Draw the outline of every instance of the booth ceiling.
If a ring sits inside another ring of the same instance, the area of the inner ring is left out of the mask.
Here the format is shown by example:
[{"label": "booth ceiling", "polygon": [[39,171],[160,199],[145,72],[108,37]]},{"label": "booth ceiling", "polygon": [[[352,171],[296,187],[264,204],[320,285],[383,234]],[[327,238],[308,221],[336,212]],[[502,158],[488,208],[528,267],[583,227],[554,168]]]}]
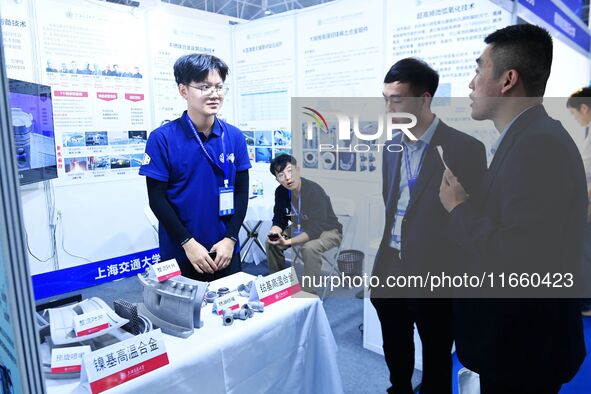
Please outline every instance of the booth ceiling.
[{"label": "booth ceiling", "polygon": [[333,1],[334,0],[161,0],[162,2],[189,7],[205,11],[234,17],[247,20],[251,20],[296,9],[299,9]]}]

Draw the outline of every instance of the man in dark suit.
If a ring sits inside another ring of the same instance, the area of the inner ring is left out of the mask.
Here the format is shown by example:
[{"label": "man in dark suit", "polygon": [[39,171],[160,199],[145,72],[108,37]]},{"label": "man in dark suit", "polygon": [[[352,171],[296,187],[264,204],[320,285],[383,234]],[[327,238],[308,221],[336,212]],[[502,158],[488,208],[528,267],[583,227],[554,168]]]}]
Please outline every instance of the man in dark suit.
[{"label": "man in dark suit", "polygon": [[[438,197],[441,177],[445,168],[437,150],[438,145],[443,148],[445,163],[458,173],[469,189],[479,183],[486,169],[486,159],[484,145],[473,138],[446,125],[431,112],[430,106],[438,84],[439,76],[429,65],[417,59],[407,58],[395,63],[385,76],[383,94],[389,110],[396,113],[404,112],[416,115],[417,125],[410,129],[415,141],[400,133],[395,134],[385,147],[383,157],[383,196],[386,209],[386,223],[382,240],[374,266],[374,273],[383,283],[389,275],[425,273],[433,266],[442,271],[451,270],[454,254],[445,232],[448,222],[448,215]],[[452,371],[451,351],[453,342],[450,299],[436,299],[403,298],[408,294],[392,293],[393,289],[375,287],[372,291],[372,303],[376,308],[381,325],[385,358],[390,372],[391,386],[388,393],[412,393],[411,379],[414,368],[413,325],[417,325],[423,348],[423,376],[420,393],[451,393]],[[389,147],[403,146],[402,151]],[[409,123],[400,119],[399,124]]]},{"label": "man in dark suit", "polygon": [[[501,135],[494,147],[496,151],[476,198],[467,200],[460,181],[447,169],[442,180],[440,198],[450,215],[449,237],[462,248],[462,255],[471,267],[478,267],[484,272],[509,273],[568,272],[579,264],[587,202],[586,184],[582,161],[575,144],[560,123],[550,118],[541,104],[552,62],[552,38],[544,29],[531,25],[514,25],[494,32],[485,39],[486,47],[477,62],[476,75],[471,83],[472,117],[476,120],[491,119]],[[530,298],[502,299],[460,299],[454,304],[457,350],[460,361],[468,368],[480,374],[481,393],[526,394],[558,393],[562,384],[570,380],[577,372],[585,356],[581,317],[576,300],[543,298],[557,289],[533,299],[532,293],[518,293]]]}]

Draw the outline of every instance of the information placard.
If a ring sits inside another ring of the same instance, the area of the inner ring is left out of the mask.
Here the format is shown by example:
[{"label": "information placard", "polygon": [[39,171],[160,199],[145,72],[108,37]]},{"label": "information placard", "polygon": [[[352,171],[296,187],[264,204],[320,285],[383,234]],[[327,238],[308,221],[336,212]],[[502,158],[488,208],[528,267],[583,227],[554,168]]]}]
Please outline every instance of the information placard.
[{"label": "information placard", "polygon": [[51,373],[55,374],[77,372],[81,370],[81,366],[84,354],[92,352],[90,346],[77,346],[73,347],[57,348],[52,349],[51,356]]},{"label": "information placard", "polygon": [[294,268],[290,267],[265,277],[258,277],[254,282],[249,299],[249,301],[262,301],[266,307],[276,302],[293,295],[301,291],[301,287],[298,281]]},{"label": "information placard", "polygon": [[89,389],[93,394],[102,392],[169,364],[169,360],[164,343],[161,330],[157,330],[146,333],[84,355],[81,379],[82,385]]}]

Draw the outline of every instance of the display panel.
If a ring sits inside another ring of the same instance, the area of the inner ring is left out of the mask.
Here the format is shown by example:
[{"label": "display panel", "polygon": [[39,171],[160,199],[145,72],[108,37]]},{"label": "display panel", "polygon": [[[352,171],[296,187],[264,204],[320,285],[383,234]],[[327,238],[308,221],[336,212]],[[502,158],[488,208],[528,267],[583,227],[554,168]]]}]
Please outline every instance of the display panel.
[{"label": "display panel", "polygon": [[9,99],[15,146],[15,156],[17,163],[19,177],[21,185],[57,178],[57,169],[54,126],[52,104],[51,88],[47,86],[13,79],[9,79]]}]

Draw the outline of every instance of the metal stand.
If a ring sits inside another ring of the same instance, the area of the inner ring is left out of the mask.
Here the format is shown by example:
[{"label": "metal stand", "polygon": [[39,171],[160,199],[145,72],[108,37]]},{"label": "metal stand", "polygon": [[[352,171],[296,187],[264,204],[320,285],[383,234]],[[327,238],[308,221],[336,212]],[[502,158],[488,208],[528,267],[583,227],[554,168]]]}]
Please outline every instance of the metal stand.
[{"label": "metal stand", "polygon": [[241,252],[241,262],[244,261],[253,245],[256,245],[266,256],[266,251],[264,246],[258,238],[259,234],[259,230],[263,222],[262,220],[258,220],[255,225],[251,229],[244,221],[242,226],[245,231],[247,236],[246,239],[242,245]]}]

